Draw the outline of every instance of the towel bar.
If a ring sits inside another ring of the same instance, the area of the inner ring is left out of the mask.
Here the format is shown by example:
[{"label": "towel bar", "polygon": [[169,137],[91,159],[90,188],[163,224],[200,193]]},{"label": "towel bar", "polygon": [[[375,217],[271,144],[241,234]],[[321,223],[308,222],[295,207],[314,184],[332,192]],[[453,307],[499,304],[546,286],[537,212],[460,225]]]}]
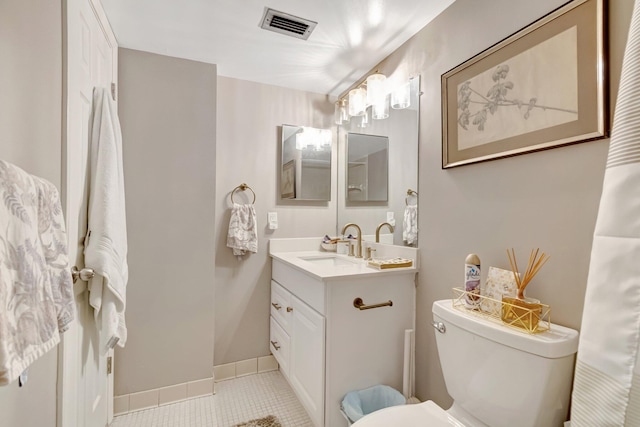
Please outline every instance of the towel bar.
[{"label": "towel bar", "polygon": [[74,284],[78,279],[85,281],[89,280],[95,276],[95,273],[93,269],[88,268],[84,268],[81,270],[78,269],[77,266],[73,266],[71,270],[73,281]]},{"label": "towel bar", "polygon": [[393,306],[393,302],[390,300],[386,302],[382,303],[369,305],[365,305],[362,299],[358,297],[354,299],[353,303],[354,307],[360,310],[366,310],[370,309],[383,307],[388,306]]},{"label": "towel bar", "polygon": [[415,196],[417,199],[418,194],[419,193],[414,190],[410,189],[408,189],[406,195],[407,193],[407,197],[405,197],[405,205],[408,205],[410,195],[411,196]]},{"label": "towel bar", "polygon": [[234,194],[237,190],[246,191],[247,189],[251,191],[253,195],[253,199],[252,204],[254,204],[256,199],[256,195],[252,188],[245,183],[242,183],[242,184],[234,188],[231,193],[231,202],[234,203],[233,196]]}]

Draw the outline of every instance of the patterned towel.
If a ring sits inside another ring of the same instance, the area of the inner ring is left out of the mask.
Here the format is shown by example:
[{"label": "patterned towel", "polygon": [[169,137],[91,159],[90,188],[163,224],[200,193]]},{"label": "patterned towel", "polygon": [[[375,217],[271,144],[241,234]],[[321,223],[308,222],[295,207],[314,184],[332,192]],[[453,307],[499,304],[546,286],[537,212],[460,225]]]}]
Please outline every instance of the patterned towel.
[{"label": "patterned towel", "polygon": [[237,256],[241,256],[248,252],[257,253],[257,228],[256,213],[253,204],[240,204],[234,203],[232,209],[227,240],[227,246],[233,249],[233,254]]},{"label": "patterned towel", "polygon": [[10,384],[33,362],[55,346],[60,340],[59,333],[67,330],[75,315],[75,305],[68,259],[66,232],[58,192],[53,184],[28,174],[20,168],[0,160],[0,385]]},{"label": "patterned towel", "polygon": [[403,233],[403,239],[407,245],[415,245],[417,242],[418,227],[417,220],[417,205],[407,205],[404,212]]}]

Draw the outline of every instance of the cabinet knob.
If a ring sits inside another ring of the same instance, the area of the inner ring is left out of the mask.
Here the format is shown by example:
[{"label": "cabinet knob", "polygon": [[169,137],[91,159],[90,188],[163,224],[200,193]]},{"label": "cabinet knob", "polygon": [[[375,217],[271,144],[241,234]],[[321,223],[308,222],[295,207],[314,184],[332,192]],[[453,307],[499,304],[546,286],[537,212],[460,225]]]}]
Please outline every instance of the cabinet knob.
[{"label": "cabinet knob", "polygon": [[291,312],[293,311],[293,307],[287,307],[286,310],[287,312]]},{"label": "cabinet knob", "polygon": [[279,351],[280,347],[277,342],[271,341],[270,341],[273,346],[277,351],[278,349]]},{"label": "cabinet knob", "polygon": [[282,307],[277,303],[272,303],[272,306],[278,310],[280,310]]}]

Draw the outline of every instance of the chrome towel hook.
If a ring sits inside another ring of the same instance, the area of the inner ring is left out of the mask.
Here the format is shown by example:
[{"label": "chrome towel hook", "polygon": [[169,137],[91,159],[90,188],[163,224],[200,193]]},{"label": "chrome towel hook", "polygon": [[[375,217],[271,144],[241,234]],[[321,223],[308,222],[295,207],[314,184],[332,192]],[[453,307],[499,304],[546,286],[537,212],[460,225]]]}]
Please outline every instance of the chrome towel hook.
[{"label": "chrome towel hook", "polygon": [[78,269],[77,266],[73,266],[71,270],[72,277],[73,279],[73,283],[75,283],[78,279],[78,278],[83,281],[87,281],[94,277],[95,273],[93,269],[88,268],[84,268],[81,270]]}]

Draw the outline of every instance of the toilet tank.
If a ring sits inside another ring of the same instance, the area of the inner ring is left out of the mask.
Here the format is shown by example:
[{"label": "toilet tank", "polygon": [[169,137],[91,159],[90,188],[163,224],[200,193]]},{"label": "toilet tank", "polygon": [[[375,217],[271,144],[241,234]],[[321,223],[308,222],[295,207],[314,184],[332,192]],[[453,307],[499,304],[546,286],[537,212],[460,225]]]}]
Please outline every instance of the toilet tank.
[{"label": "toilet tank", "polygon": [[505,326],[498,321],[481,317],[453,307],[452,300],[435,301],[432,307],[434,322],[442,322],[446,328],[445,332],[435,331],[438,353],[448,393],[454,400],[455,417],[465,413],[491,427],[549,427],[562,426],[568,415],[575,356],[578,345],[578,331],[553,324],[548,332],[532,334]]}]

